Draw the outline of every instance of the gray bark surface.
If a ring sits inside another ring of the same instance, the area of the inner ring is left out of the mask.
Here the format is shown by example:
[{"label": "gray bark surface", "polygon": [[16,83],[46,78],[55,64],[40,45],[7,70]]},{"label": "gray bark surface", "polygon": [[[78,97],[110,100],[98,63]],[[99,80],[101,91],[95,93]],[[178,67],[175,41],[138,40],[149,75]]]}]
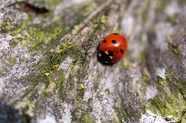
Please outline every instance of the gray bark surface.
[{"label": "gray bark surface", "polygon": [[[18,0],[1,0],[0,3],[0,123],[104,123],[186,123],[186,44],[186,2],[182,0],[166,0],[162,1],[158,0],[86,0]],[[124,57],[112,66],[102,65],[97,58],[97,49],[100,42],[107,34],[118,32],[126,36],[128,43],[128,48]]]}]

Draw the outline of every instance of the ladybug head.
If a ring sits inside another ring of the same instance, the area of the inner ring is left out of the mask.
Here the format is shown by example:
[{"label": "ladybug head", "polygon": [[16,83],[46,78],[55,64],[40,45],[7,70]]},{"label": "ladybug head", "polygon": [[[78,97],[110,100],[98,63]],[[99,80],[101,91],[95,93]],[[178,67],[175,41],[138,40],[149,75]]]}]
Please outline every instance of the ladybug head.
[{"label": "ladybug head", "polygon": [[[113,62],[112,62],[110,57],[112,57],[112,53],[114,52],[110,51],[107,53],[104,52],[100,50],[98,50],[97,53],[97,57],[99,62],[104,65],[113,65]],[[109,54],[111,55],[108,55]]]}]

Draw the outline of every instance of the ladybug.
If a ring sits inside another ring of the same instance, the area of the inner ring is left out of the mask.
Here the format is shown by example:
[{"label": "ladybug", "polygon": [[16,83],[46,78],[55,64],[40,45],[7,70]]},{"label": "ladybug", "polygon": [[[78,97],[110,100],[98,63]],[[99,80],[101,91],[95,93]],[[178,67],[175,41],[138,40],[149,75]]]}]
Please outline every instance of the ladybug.
[{"label": "ladybug", "polygon": [[125,53],[127,49],[127,41],[123,35],[118,33],[114,33],[107,35],[100,43],[98,49],[97,55],[98,59],[99,62],[106,65],[111,65],[117,62]]}]

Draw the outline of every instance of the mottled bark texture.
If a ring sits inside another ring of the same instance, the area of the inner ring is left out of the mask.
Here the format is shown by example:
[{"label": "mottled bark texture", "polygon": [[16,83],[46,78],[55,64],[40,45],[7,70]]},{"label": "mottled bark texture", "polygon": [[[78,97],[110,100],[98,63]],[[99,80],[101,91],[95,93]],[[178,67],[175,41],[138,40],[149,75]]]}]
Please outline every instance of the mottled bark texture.
[{"label": "mottled bark texture", "polygon": [[[0,3],[0,122],[13,123],[25,123],[29,122],[48,123],[140,123],[186,123],[186,117],[186,38],[186,1],[184,0],[80,0],[1,0]],[[118,62],[111,66],[103,65],[97,61],[97,48],[101,40],[108,34],[115,32],[119,32],[126,36],[128,43],[128,50],[124,57]]]}]

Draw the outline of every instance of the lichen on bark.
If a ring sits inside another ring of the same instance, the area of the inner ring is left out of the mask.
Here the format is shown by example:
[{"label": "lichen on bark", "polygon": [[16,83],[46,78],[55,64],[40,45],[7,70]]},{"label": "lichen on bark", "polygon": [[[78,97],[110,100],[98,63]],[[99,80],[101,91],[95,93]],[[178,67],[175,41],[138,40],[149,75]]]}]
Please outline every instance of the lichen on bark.
[{"label": "lichen on bark", "polygon": [[[42,122],[77,123],[81,122],[90,123],[94,122],[119,123],[138,122],[142,123],[153,122],[158,123],[165,122],[185,122],[185,99],[186,93],[185,89],[186,77],[186,52],[185,19],[186,15],[184,12],[186,3],[181,0],[176,1],[172,0],[159,1],[157,0],[152,1],[148,0],[141,2],[137,0],[90,0],[86,1],[66,0],[9,0],[5,1],[0,1],[0,122]],[[108,34],[115,32],[119,32],[125,35],[128,41],[128,50],[124,57],[118,62],[111,66],[102,65],[97,59],[97,48],[102,38]]]}]

